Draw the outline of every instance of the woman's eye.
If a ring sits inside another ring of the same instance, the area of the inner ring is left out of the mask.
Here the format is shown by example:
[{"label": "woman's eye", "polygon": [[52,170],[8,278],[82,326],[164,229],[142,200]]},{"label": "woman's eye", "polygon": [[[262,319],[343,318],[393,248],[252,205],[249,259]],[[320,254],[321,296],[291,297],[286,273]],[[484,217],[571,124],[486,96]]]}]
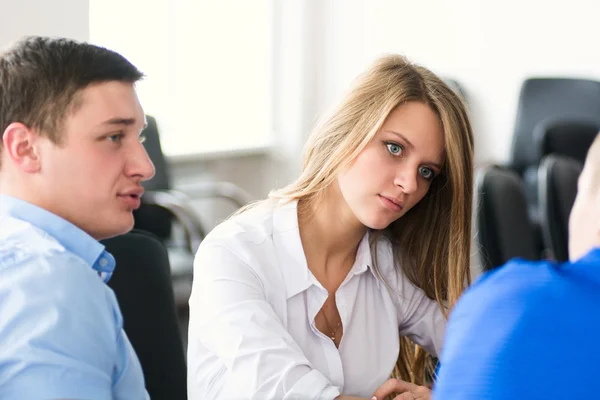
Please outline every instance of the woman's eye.
[{"label": "woman's eye", "polygon": [[433,170],[431,168],[421,166],[423,167],[419,167],[419,174],[424,178],[428,180],[432,180],[435,176],[435,174]]},{"label": "woman's eye", "polygon": [[387,148],[390,153],[395,156],[399,156],[401,155],[403,151],[403,147],[395,143],[386,143]]}]

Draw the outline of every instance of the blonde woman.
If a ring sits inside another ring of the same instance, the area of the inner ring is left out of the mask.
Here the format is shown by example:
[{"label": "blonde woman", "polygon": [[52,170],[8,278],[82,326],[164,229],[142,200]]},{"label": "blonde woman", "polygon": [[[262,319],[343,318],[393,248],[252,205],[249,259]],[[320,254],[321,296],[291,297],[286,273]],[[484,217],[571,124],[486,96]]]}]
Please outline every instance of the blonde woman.
[{"label": "blonde woman", "polygon": [[[307,143],[303,172],[293,184],[271,194],[270,199],[248,208],[215,228],[202,243],[195,260],[194,284],[191,297],[188,360],[188,390],[190,399],[339,399],[383,397],[395,392],[407,399],[430,397],[426,386],[427,353],[434,357],[439,354],[448,311],[469,282],[469,256],[471,223],[473,138],[463,101],[433,73],[394,54],[380,59],[361,76],[340,106],[315,129]],[[392,373],[403,380],[386,381]]]}]

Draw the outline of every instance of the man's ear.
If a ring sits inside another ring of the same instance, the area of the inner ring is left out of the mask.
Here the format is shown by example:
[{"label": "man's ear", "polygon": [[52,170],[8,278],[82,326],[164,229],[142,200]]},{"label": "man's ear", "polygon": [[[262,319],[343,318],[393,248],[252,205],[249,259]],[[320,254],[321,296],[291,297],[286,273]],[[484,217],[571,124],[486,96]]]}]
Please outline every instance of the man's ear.
[{"label": "man's ear", "polygon": [[13,122],[6,128],[2,137],[4,151],[3,162],[9,160],[24,172],[33,173],[39,171],[41,165],[40,161],[39,144],[39,136],[36,132],[19,122]]}]

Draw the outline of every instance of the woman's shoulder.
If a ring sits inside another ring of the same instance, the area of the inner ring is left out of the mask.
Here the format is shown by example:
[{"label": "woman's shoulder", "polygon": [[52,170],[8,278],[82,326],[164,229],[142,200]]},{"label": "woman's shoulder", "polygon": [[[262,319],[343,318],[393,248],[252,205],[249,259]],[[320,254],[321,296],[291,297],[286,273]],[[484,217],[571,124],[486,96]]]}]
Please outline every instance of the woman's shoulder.
[{"label": "woman's shoulder", "polygon": [[209,233],[200,245],[199,254],[205,254],[212,249],[219,248],[226,249],[244,261],[264,260],[276,251],[273,237],[284,233],[288,233],[298,229],[296,201],[286,202],[271,200],[266,200],[257,203],[221,223]]},{"label": "woman's shoulder", "polygon": [[213,229],[201,243],[194,261],[195,273],[202,273],[215,276],[229,273],[238,277],[243,276],[249,271],[257,278],[264,290],[270,293],[279,293],[282,284],[277,252],[273,238],[278,226],[277,220],[281,218],[281,212],[292,213],[288,206],[282,206],[271,201],[265,201],[258,203],[223,222]]},{"label": "woman's shoulder", "polygon": [[401,249],[388,237],[384,235],[379,235],[372,240],[372,255],[380,278],[385,282],[386,286],[390,287],[395,290],[399,290],[407,279],[404,273],[401,258]]},{"label": "woman's shoulder", "polygon": [[247,209],[230,217],[212,229],[202,242],[201,247],[213,246],[232,247],[259,245],[265,241],[272,233],[272,221],[276,205],[270,201],[261,201],[251,206]]}]

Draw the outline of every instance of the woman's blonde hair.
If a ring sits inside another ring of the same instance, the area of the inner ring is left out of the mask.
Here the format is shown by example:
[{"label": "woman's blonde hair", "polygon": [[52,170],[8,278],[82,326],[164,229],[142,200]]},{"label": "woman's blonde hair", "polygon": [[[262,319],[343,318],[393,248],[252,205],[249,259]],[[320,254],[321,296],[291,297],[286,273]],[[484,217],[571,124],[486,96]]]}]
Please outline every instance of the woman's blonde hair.
[{"label": "woman's blonde hair", "polygon": [[[306,144],[302,174],[294,183],[269,195],[272,199],[288,201],[299,200],[299,213],[307,212],[336,180],[339,173],[353,161],[379,131],[387,117],[397,106],[410,101],[424,102],[439,116],[444,133],[446,160],[441,173],[434,179],[426,196],[407,213],[384,230],[374,232],[371,245],[376,265],[376,244],[380,236],[385,236],[392,242],[396,259],[405,275],[429,297],[436,300],[445,316],[469,283],[472,193],[473,189],[473,135],[465,104],[462,99],[439,78],[426,68],[411,63],[400,55],[388,55],[379,59],[358,79],[344,101],[314,129]],[[393,376],[424,385],[432,372],[430,360],[420,348],[406,338],[401,338],[400,353]]]}]

